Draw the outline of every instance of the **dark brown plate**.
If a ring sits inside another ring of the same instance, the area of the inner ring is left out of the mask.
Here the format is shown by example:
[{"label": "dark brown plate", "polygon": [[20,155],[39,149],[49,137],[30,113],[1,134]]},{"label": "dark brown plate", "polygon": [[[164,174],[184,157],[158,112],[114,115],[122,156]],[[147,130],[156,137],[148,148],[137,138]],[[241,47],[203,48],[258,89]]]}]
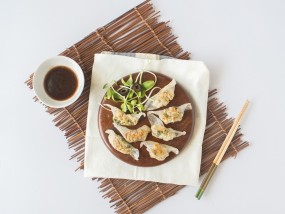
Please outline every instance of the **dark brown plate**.
[{"label": "dark brown plate", "polygon": [[[150,157],[147,151],[145,146],[139,148],[140,142],[132,143],[133,146],[139,149],[140,152],[139,161],[134,160],[131,156],[123,154],[114,149],[108,140],[108,134],[104,133],[108,129],[113,129],[117,134],[121,134],[113,127],[112,112],[111,112],[101,107],[100,106],[98,114],[98,121],[99,131],[102,139],[105,144],[110,151],[114,155],[121,160],[127,163],[132,165],[144,167],[148,167],[160,165],[169,161],[178,155],[172,153],[163,161],[159,161],[155,159]],[[175,147],[179,150],[179,155],[189,140],[192,134],[194,127],[194,108],[193,103],[191,98],[177,82],[175,89],[175,96],[173,100],[165,107],[156,110],[158,110],[172,106],[177,106],[181,105],[185,103],[192,103],[192,110],[185,111],[182,121],[171,124],[165,125],[166,127],[181,131],[186,131],[186,135],[176,138],[170,141],[165,141],[156,138],[149,134],[146,140],[150,140],[169,145]],[[161,87],[161,88],[168,84],[172,79],[167,76],[158,73],[154,73],[157,75],[157,81],[156,86]],[[148,125],[150,128],[150,124],[147,117],[141,117],[137,125],[127,128],[135,129],[144,125]],[[120,108],[121,103],[116,103],[111,100],[102,99],[101,104],[110,104],[119,108]],[[153,79],[153,76],[147,73],[143,73],[143,81]],[[133,74],[133,79],[135,79],[138,73]],[[129,75],[124,77],[124,81],[128,79]]]}]

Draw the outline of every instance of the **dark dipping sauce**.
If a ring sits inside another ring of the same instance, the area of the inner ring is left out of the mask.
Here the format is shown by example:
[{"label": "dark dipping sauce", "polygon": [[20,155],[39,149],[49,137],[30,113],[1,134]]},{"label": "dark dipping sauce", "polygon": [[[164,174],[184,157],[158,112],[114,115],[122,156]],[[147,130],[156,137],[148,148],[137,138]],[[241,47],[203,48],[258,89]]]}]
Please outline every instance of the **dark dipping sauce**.
[{"label": "dark dipping sauce", "polygon": [[70,68],[63,66],[59,66],[52,68],[47,74],[44,79],[44,88],[47,94],[52,98],[56,100],[62,101],[68,99],[73,96],[76,91],[78,86],[78,82],[77,78],[75,74]]}]

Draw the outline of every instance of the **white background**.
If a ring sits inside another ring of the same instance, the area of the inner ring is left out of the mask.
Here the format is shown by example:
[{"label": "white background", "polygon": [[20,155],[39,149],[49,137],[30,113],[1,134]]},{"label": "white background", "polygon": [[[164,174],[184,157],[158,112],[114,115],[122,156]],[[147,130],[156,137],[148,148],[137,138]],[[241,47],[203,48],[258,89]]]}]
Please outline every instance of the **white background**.
[{"label": "white background", "polygon": [[[284,137],[285,105],[285,56],[284,1],[247,0],[233,1],[221,0],[213,1],[209,0],[191,1],[187,0],[165,1],[153,0],[154,6],[161,11],[163,20],[170,20],[175,34],[180,36],[178,40],[184,49],[192,52],[192,59],[203,60],[211,71],[211,88],[219,88],[219,96],[228,106],[230,116],[235,116],[247,97],[253,102],[242,124],[245,139],[251,142],[251,146],[239,154],[237,158],[226,161],[219,168],[201,201],[197,201],[194,196],[197,188],[186,187],[177,194],[151,209],[148,213],[215,213],[223,214],[234,213],[285,213],[284,197],[285,163],[284,159],[285,145]],[[75,214],[114,213],[107,201],[103,199],[97,188],[97,183],[83,177],[83,172],[73,172],[78,163],[68,160],[73,151],[67,149],[65,138],[59,130],[53,126],[51,116],[44,112],[43,107],[32,102],[33,93],[23,83],[42,61],[57,54],[79,40],[92,31],[110,21],[142,1],[140,0],[83,0],[79,1],[61,0],[47,0],[43,1],[29,0],[1,0],[0,13],[0,73],[1,83],[0,94],[1,100],[0,113],[0,214],[26,213],[31,214],[66,213]]]}]

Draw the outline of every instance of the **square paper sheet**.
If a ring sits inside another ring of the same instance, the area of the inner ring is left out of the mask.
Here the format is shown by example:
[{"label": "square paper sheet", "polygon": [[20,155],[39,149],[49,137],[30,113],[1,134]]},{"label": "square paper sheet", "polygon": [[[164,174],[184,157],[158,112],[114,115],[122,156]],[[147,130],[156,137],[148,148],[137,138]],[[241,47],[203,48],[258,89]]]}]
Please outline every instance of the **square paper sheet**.
[{"label": "square paper sheet", "polygon": [[[201,159],[202,145],[206,122],[206,116],[209,81],[209,72],[203,62],[190,60],[166,59],[159,60],[159,56],[150,54],[137,54],[136,57],[125,56],[105,54],[95,54],[95,58],[93,67],[88,112],[86,138],[85,154],[84,177],[91,177],[114,178],[151,181],[181,185],[189,185],[196,186],[198,183]],[[139,167],[130,165],[116,158],[107,148],[101,139],[98,127],[98,113],[99,105],[106,91],[102,89],[104,84],[113,80],[118,80],[127,75],[141,70],[148,70],[161,73],[175,79],[193,98],[195,111],[195,125],[194,132],[188,143],[179,155],[172,160],[159,166],[151,167]]]}]

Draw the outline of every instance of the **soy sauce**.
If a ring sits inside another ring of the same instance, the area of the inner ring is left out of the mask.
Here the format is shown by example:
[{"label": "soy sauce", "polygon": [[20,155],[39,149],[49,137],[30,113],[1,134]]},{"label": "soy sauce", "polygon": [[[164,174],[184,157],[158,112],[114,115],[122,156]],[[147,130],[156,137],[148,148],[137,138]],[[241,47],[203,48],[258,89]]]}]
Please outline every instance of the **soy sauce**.
[{"label": "soy sauce", "polygon": [[70,68],[63,66],[58,66],[53,68],[47,73],[47,74],[44,79],[44,88],[47,94],[52,98],[56,100],[61,101],[66,100],[73,96],[77,89],[78,85],[78,80],[75,74]]}]

